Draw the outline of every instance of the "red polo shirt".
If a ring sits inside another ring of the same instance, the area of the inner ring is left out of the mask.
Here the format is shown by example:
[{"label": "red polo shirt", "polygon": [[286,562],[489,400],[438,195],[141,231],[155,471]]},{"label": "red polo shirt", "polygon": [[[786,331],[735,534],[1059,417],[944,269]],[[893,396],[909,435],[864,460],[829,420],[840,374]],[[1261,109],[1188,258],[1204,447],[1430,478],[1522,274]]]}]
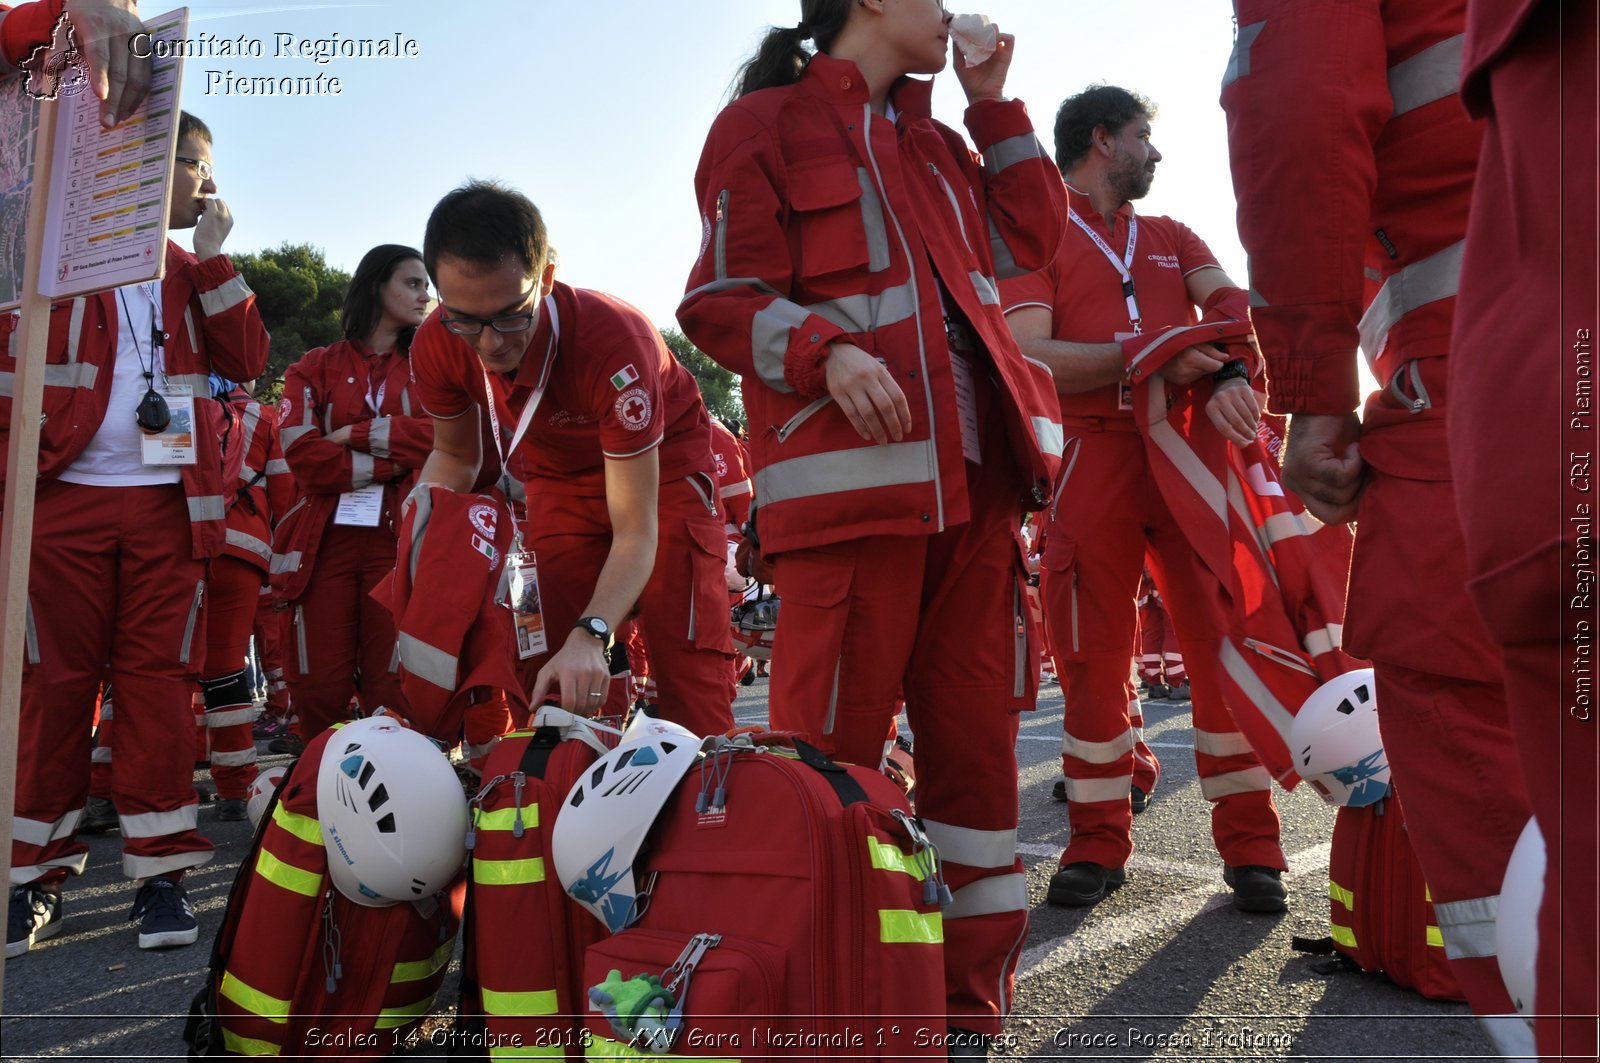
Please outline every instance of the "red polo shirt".
[{"label": "red polo shirt", "polygon": [[[1055,259],[1043,270],[1000,282],[1001,300],[1006,313],[1027,306],[1044,306],[1052,311],[1052,338],[1077,343],[1106,343],[1133,332],[1119,272],[1101,249],[1075,222],[1067,221]],[[1219,265],[1207,245],[1188,227],[1167,217],[1138,215],[1133,259],[1130,266],[1143,331],[1198,321],[1197,311],[1188,295],[1185,278],[1194,271]],[[1067,186],[1069,203],[1074,213],[1096,232],[1121,263],[1126,258],[1133,205],[1125,203],[1113,217],[1110,228],[1085,195]],[[1059,397],[1062,415],[1068,417],[1133,417],[1132,409],[1119,409],[1119,384]]]},{"label": "red polo shirt", "polygon": [[[541,311],[539,322],[513,378],[490,372],[503,442],[508,442],[539,380],[548,372],[547,390],[518,451],[528,489],[589,496],[604,496],[603,460],[632,458],[659,447],[662,484],[712,470],[709,421],[694,376],[673,357],[655,328],[640,311],[611,295],[557,283]],[[410,352],[416,394],[425,411],[444,420],[463,414],[471,404],[486,405],[484,368],[467,339],[448,332],[437,310],[419,328]]]}]

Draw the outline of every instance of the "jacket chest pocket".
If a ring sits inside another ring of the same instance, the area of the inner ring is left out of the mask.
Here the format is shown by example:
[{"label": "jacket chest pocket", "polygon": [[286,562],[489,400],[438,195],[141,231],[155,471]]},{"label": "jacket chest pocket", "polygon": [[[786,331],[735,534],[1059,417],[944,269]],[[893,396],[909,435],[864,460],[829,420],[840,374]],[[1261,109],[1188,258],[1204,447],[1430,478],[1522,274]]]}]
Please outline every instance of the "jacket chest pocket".
[{"label": "jacket chest pocket", "polygon": [[889,267],[889,252],[882,204],[866,173],[846,157],[840,156],[794,164],[788,168],[789,204],[793,212],[799,239],[798,260],[803,277],[813,278],[844,272],[878,271]]}]

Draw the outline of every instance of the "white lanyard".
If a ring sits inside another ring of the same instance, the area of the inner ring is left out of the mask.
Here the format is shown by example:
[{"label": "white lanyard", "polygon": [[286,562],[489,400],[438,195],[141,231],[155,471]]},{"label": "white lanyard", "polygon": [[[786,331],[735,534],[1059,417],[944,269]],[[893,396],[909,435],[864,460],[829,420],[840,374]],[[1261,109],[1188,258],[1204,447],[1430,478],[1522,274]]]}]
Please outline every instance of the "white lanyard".
[{"label": "white lanyard", "polygon": [[1121,260],[1096,231],[1069,206],[1069,218],[1093,241],[1120,276],[1129,319],[1136,335],[1142,332],[1141,319],[1131,272],[1137,239],[1137,217],[1130,211],[1128,238],[1125,254]]},{"label": "white lanyard", "polygon": [[550,337],[544,362],[535,388],[524,407],[512,438],[508,447],[502,445],[500,425],[496,408],[495,396],[489,371],[483,369],[488,411],[493,435],[503,470],[507,470],[508,455],[513,454],[531,425],[533,418],[547,388],[554,358],[558,352],[559,332],[559,317],[552,294],[544,299],[544,310],[550,320]]},{"label": "white lanyard", "polygon": [[387,378],[380,382],[375,394],[371,389],[371,368],[368,372],[368,388],[365,400],[368,407],[375,416],[382,416],[381,411],[386,396]]}]

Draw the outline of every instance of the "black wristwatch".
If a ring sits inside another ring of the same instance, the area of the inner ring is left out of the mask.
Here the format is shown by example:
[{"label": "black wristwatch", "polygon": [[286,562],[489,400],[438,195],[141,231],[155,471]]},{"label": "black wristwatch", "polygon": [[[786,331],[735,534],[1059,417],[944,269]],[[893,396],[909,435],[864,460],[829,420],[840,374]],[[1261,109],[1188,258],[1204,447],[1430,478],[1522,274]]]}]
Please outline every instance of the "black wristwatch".
[{"label": "black wristwatch", "polygon": [[581,618],[575,623],[574,627],[591,635],[605,647],[609,648],[612,642],[612,632],[607,622],[602,618],[595,616],[587,616]]},{"label": "black wristwatch", "polygon": [[1241,379],[1248,380],[1250,375],[1245,362],[1241,359],[1235,359],[1226,363],[1217,371],[1213,375],[1213,382],[1218,384],[1231,379]]}]

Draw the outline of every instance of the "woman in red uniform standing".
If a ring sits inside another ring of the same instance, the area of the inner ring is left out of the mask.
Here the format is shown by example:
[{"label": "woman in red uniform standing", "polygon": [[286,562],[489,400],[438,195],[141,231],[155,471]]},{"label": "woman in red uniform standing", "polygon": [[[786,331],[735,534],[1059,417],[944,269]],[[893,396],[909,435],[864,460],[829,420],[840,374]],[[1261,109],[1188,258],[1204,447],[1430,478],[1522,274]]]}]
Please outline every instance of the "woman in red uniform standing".
[{"label": "woman in red uniform standing", "polygon": [[364,255],[347,290],[341,322],[345,340],[308,352],[287,371],[280,411],[281,442],[301,496],[274,534],[273,590],[290,609],[287,676],[301,742],[347,716],[353,692],[369,713],[380,706],[405,710],[395,667],[396,633],[392,615],[369,594],[395,562],[394,518],[432,444],[432,422],[415,404],[410,392],[409,342],[429,309],[428,280],[419,251],[402,245],[380,245]]},{"label": "woman in red uniform standing", "polygon": [[1033,704],[1037,681],[1023,596],[1026,575],[1017,536],[1023,506],[1044,503],[1061,432],[1048,378],[1022,358],[1000,315],[995,277],[1047,263],[1065,215],[1062,184],[1022,104],[1002,95],[1014,40],[999,33],[972,65],[958,58],[956,74],[970,102],[964,118],[982,158],[930,115],[931,82],[905,76],[944,69],[951,21],[937,0],[803,0],[799,27],[771,31],[709,134],[696,175],[703,245],[678,314],[684,332],[714,359],[742,376],[756,475],[757,532],[763,553],[773,555],[784,612],[774,652],[771,725],[804,732],[834,757],[877,765],[902,687],[918,749],[918,806],[955,896],[943,919],[951,1056],[983,1058],[1009,1007],[1015,961],[1027,927],[1028,894],[1017,852],[1016,713]]}]

